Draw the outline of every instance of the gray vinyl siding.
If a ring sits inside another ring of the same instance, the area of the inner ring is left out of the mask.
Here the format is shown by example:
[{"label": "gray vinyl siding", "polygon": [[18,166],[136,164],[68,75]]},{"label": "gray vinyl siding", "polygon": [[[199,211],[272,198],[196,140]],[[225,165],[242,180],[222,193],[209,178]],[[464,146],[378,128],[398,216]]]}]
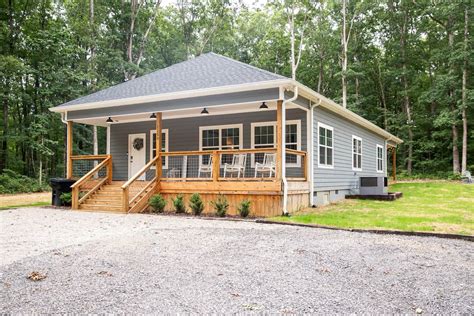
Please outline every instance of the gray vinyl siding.
[{"label": "gray vinyl siding", "polygon": [[[316,107],[313,114],[314,158],[314,179],[313,177],[315,191],[342,190],[346,189],[353,190],[358,187],[359,176],[382,176],[386,175],[386,154],[385,139],[360,126],[349,121],[342,117],[321,108]],[[318,122],[320,122],[333,127],[334,155],[334,169],[329,169],[318,167],[319,151],[319,143]],[[352,134],[362,138],[362,171],[354,171],[352,168]],[[378,144],[384,147],[383,156],[383,173],[376,172],[376,145]]]},{"label": "gray vinyl siding", "polygon": [[[258,111],[259,112],[233,114],[212,116],[205,116],[186,118],[163,120],[163,129],[168,129],[169,147],[169,151],[188,151],[199,150],[199,126],[206,126],[235,124],[243,124],[243,149],[251,148],[251,123],[258,122],[276,121],[276,111]],[[155,129],[155,122],[151,121],[145,122],[141,122],[117,124],[112,124],[110,134],[110,152],[113,162],[113,174],[114,180],[126,180],[128,177],[128,134],[146,133],[146,161],[150,160],[150,130]],[[307,150],[307,124],[306,120],[307,116],[305,111],[298,109],[289,109],[286,114],[286,120],[301,120],[301,150]],[[302,172],[301,168],[287,168],[287,177],[294,177],[301,176]]]}]

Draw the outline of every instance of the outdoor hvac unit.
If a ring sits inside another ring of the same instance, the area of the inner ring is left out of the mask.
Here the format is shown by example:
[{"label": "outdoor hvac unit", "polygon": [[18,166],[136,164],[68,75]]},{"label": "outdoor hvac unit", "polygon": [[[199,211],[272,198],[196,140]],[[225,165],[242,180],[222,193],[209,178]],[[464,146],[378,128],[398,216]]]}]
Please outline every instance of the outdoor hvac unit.
[{"label": "outdoor hvac unit", "polygon": [[387,177],[360,177],[360,195],[384,195],[388,194],[388,182]]}]

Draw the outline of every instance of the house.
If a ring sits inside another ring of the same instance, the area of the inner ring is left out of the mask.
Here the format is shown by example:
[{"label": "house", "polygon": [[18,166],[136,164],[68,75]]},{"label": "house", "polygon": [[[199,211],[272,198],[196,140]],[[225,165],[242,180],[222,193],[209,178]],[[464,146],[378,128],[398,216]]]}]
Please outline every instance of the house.
[{"label": "house", "polygon": [[[138,212],[147,208],[149,197],[158,192],[168,199],[182,193],[186,199],[193,193],[200,193],[206,204],[206,211],[211,211],[208,203],[222,193],[228,198],[231,213],[243,199],[251,199],[253,215],[271,216],[342,199],[351,192],[357,193],[360,176],[387,176],[387,151],[403,141],[388,132],[294,80],[212,53],[208,53],[60,105],[50,110],[60,113],[67,126],[67,177],[77,179],[73,186],[73,208]],[[74,155],[72,151],[72,130],[75,123],[107,127],[107,155]]]}]

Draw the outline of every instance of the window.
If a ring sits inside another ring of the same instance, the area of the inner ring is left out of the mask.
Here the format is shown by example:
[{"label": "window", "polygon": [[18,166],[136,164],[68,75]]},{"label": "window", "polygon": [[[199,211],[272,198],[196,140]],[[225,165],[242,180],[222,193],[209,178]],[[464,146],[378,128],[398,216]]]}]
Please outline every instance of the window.
[{"label": "window", "polygon": [[352,169],[356,171],[361,171],[362,169],[362,140],[361,138],[356,136],[352,136]]},{"label": "window", "polygon": [[[236,125],[228,125],[216,126],[200,127],[200,150],[205,151],[221,150],[232,149],[242,149],[242,124],[238,124]],[[221,163],[232,163],[232,155],[222,155],[221,159]],[[202,156],[202,163],[207,163],[210,155],[206,156]]]},{"label": "window", "polygon": [[[256,149],[261,148],[276,148],[276,122],[260,122],[251,124],[251,147]],[[286,121],[286,128],[285,132],[286,136],[285,140],[286,144],[286,148],[290,149],[301,150],[301,120]],[[300,156],[290,154],[286,154],[286,162],[288,167],[300,167]],[[263,162],[264,153],[257,153],[252,156],[252,168],[256,162]]]},{"label": "window", "polygon": [[376,147],[376,168],[377,172],[383,172],[383,151],[384,147],[380,145],[377,144]]},{"label": "window", "polygon": [[318,122],[318,129],[319,141],[318,150],[319,156],[318,167],[325,168],[334,168],[334,144],[333,142],[334,138],[333,127]]},{"label": "window", "polygon": [[[154,158],[156,155],[156,139],[155,134],[156,136],[156,130],[151,130],[150,133],[150,160]],[[162,146],[161,151],[164,152],[168,152],[168,142],[169,144],[168,137],[168,129],[163,129],[162,132]],[[162,163],[163,169],[167,169],[168,165],[168,157],[164,157],[164,159],[162,159]],[[154,165],[150,168],[155,169]]]}]

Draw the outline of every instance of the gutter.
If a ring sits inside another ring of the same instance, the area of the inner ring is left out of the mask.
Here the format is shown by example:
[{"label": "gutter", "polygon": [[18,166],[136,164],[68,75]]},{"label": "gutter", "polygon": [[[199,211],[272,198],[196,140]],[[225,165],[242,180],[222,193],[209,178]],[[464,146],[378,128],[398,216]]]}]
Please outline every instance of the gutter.
[{"label": "gutter", "polygon": [[67,124],[67,111],[59,114],[61,114],[61,119],[62,123]]},{"label": "gutter", "polygon": [[282,171],[283,193],[283,215],[288,215],[287,205],[288,195],[288,184],[286,176],[286,135],[285,137],[286,129],[286,103],[294,101],[298,98],[298,86],[294,85],[294,96],[289,99],[283,100],[282,105],[282,122],[281,126],[282,144],[283,149],[282,152],[282,156],[280,157],[282,164]]}]

